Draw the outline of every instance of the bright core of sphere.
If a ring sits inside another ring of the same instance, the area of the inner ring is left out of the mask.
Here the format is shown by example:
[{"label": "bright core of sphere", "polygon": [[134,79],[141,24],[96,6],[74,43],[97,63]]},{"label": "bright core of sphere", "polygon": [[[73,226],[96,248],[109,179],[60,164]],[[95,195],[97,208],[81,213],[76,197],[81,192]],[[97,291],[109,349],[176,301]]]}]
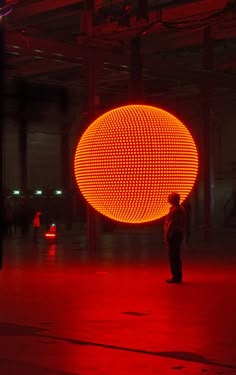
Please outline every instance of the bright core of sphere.
[{"label": "bright core of sphere", "polygon": [[182,201],[188,196],[196,180],[198,168],[198,156],[195,143],[190,133],[183,123],[170,113],[155,107],[143,105],[128,105],[111,110],[96,119],[86,130],[79,141],[76,149],[74,161],[74,169],[76,181],[82,194],[89,204],[102,214],[116,221],[128,223],[143,223],[156,220],[166,215],[169,210],[168,195],[173,192],[179,192]]}]

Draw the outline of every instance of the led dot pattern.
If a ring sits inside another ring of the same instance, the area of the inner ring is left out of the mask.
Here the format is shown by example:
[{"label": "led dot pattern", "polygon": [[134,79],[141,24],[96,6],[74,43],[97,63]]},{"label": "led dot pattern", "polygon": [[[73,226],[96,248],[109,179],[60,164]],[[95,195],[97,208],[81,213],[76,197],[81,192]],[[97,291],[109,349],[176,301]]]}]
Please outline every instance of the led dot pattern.
[{"label": "led dot pattern", "polygon": [[74,169],[76,181],[82,194],[89,204],[102,214],[119,222],[132,223],[143,223],[156,220],[166,215],[170,209],[167,200],[168,195],[173,192],[179,192],[182,201],[188,196],[196,180],[198,168],[198,155],[195,143],[190,133],[183,123],[174,116],[163,110],[155,107],[143,105],[128,105],[111,110],[96,119],[87,129],[82,136],[77,146],[74,161]]}]

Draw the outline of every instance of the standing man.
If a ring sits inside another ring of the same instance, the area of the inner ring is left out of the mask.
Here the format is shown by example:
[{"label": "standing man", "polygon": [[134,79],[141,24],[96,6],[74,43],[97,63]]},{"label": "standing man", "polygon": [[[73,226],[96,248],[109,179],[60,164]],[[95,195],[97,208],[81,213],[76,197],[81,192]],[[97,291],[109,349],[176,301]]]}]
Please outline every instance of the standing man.
[{"label": "standing man", "polygon": [[186,229],[186,216],[184,207],[180,203],[180,195],[177,193],[171,193],[168,197],[168,201],[171,205],[170,209],[165,221],[164,228],[164,238],[165,244],[168,250],[169,262],[172,278],[167,280],[167,283],[182,283],[182,272],[181,251],[181,247]]}]

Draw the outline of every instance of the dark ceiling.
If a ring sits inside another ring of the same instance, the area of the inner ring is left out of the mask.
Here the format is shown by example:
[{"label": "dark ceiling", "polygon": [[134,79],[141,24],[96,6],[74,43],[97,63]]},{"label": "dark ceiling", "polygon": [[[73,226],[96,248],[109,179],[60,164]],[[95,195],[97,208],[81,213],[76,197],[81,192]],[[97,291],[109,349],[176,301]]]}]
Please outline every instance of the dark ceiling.
[{"label": "dark ceiling", "polygon": [[[5,18],[6,28],[7,75],[9,79],[21,78],[46,84],[64,85],[74,92],[83,93],[87,87],[87,66],[89,62],[102,67],[99,77],[99,93],[108,97],[112,95],[127,95],[129,76],[130,42],[137,35],[141,35],[141,52],[143,60],[143,79],[146,95],[154,97],[168,91],[189,88],[207,80],[219,87],[236,87],[236,1],[222,0],[149,0],[125,1],[113,0],[15,0],[6,2],[13,11]],[[211,68],[207,68],[203,60],[203,34],[207,27],[210,26],[214,56]]]}]

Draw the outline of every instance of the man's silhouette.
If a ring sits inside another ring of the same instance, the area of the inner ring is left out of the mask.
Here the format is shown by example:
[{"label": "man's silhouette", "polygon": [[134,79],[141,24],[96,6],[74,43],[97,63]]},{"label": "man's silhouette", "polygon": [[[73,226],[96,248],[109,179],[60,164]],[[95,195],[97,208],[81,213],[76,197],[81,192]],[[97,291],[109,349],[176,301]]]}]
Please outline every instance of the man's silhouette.
[{"label": "man's silhouette", "polygon": [[186,228],[186,215],[184,207],[180,205],[180,195],[177,193],[173,193],[168,196],[168,201],[171,205],[170,209],[165,221],[164,228],[164,238],[166,246],[168,250],[169,262],[172,278],[167,280],[168,283],[182,283],[182,273],[181,250],[181,244],[182,244]]}]

